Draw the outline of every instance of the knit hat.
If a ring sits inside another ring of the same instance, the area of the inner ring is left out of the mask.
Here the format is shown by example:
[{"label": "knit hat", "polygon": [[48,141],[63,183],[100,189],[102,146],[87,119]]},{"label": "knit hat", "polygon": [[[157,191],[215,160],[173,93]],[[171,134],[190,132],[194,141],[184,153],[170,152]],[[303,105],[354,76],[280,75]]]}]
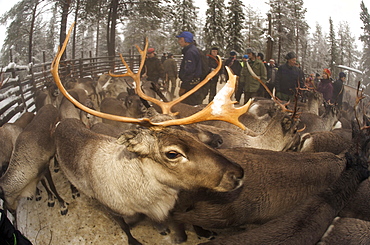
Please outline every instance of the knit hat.
[{"label": "knit hat", "polygon": [[234,50],[230,52],[230,56],[234,56],[237,55],[236,50],[235,52]]},{"label": "knit hat", "polygon": [[219,50],[219,48],[217,47],[212,47],[211,50]]},{"label": "knit hat", "polygon": [[155,51],[155,49],[153,48],[148,48],[147,53],[148,54],[154,53]]},{"label": "knit hat", "polygon": [[339,74],[339,78],[347,77],[346,76],[346,74],[344,72],[340,72]]},{"label": "knit hat", "polygon": [[244,55],[243,58],[248,59],[249,59],[249,56],[248,55]]},{"label": "knit hat", "polygon": [[296,52],[290,52],[286,55],[285,59],[289,60],[295,58],[297,58],[296,54],[294,53]]},{"label": "knit hat", "polygon": [[185,42],[190,43],[192,43],[194,41],[193,38],[193,34],[191,32],[185,31],[183,32],[179,35],[176,36],[176,38],[180,38],[183,37],[185,41]]},{"label": "knit hat", "polygon": [[327,74],[329,78],[331,77],[331,73],[329,69],[326,68],[322,71]]}]

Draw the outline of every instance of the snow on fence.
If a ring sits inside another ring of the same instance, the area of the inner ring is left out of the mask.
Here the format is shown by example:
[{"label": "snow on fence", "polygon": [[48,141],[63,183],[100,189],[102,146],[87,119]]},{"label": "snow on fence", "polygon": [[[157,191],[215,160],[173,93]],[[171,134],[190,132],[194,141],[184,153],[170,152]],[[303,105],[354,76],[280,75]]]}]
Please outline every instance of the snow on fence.
[{"label": "snow on fence", "polygon": [[[35,95],[36,91],[45,89],[49,84],[54,82],[53,78],[50,72],[50,68],[51,62],[39,64],[30,64],[26,66],[22,66],[12,63],[5,67],[0,68],[0,126],[8,122],[12,122],[18,118],[24,111],[35,112]],[[72,60],[61,61],[59,70],[62,81],[67,78],[71,77],[75,78],[90,77],[95,78],[102,74],[107,73],[110,69],[117,73],[122,73],[127,70],[118,55],[112,61],[111,57],[105,57],[97,57],[83,58]],[[126,54],[122,55],[132,70],[136,71],[139,65],[140,59],[140,55]]]}]

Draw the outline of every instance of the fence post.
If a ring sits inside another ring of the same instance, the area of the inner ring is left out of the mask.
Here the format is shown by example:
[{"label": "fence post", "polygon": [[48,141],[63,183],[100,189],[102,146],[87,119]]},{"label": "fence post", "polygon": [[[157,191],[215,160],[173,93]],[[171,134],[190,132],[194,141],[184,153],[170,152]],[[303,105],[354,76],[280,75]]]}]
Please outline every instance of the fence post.
[{"label": "fence post", "polygon": [[84,77],[83,68],[83,51],[81,51],[81,57],[80,55],[81,58],[79,60],[79,66],[80,74],[80,78]]}]

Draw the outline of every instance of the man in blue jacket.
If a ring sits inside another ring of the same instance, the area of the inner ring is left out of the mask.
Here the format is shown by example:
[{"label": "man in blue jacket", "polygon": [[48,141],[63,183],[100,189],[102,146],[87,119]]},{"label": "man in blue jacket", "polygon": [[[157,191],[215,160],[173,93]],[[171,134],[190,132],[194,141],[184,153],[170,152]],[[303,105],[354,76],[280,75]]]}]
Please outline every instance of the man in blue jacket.
[{"label": "man in blue jacket", "polygon": [[[181,64],[180,63],[179,77],[182,82],[181,83],[179,92],[179,96],[183,95],[194,87],[201,81],[200,78],[202,74],[202,65],[201,60],[200,53],[194,43],[193,36],[191,32],[184,31],[179,35],[177,35],[179,45],[183,48],[182,50],[183,58]],[[201,104],[203,100],[203,96],[201,96],[196,92],[188,97],[182,102],[187,104],[194,105]]]}]

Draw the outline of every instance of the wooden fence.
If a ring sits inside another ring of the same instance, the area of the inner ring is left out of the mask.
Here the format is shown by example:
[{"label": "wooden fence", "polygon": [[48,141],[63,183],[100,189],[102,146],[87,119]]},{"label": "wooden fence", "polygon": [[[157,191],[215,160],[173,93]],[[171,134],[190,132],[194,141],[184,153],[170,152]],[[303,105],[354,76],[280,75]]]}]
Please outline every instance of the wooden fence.
[{"label": "wooden fence", "polygon": [[[11,62],[7,67],[1,69],[0,92],[0,126],[8,122],[12,122],[22,113],[26,111],[35,112],[35,92],[48,86],[48,84],[53,83],[54,81],[50,71],[51,62],[27,66],[19,66]],[[61,61],[59,70],[61,78],[74,77],[72,78],[93,77],[106,73],[114,67],[113,71],[117,73],[121,73],[126,71],[126,67],[122,63],[120,57],[116,56],[113,60],[112,57],[97,57],[83,58],[72,60]],[[139,65],[140,59],[140,55],[127,54],[123,54],[123,56],[132,70],[136,71]]]}]

